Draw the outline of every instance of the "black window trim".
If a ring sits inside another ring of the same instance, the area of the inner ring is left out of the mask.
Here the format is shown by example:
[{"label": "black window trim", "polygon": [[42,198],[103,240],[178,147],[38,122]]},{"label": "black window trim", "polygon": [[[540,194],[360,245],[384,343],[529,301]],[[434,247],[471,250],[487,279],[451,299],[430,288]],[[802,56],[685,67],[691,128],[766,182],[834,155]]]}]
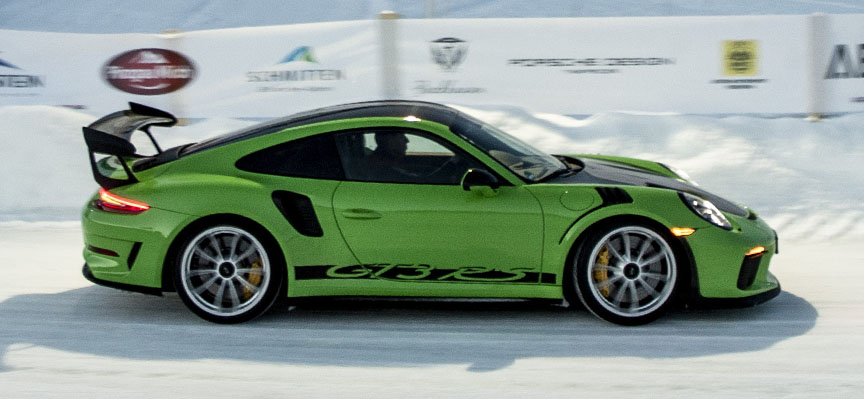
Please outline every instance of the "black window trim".
[{"label": "black window trim", "polygon": [[[441,145],[455,154],[453,155],[463,155],[468,159],[475,161],[478,165],[483,165],[484,170],[490,173],[500,181],[502,186],[512,186],[512,184],[495,171],[489,168],[489,166],[451,141],[435,133],[426,130],[415,128],[399,126],[375,126],[371,127],[346,129],[327,133],[339,134],[368,133],[372,130],[375,132],[386,131],[398,131],[406,133],[420,132],[417,135],[431,140]],[[408,182],[376,181],[349,179],[343,165],[343,175],[345,176],[343,181],[359,183],[416,185],[434,186],[459,187],[459,183],[453,184],[422,183],[416,182]],[[340,152],[340,163],[341,161],[341,153],[338,143],[335,143],[337,152]]]},{"label": "black window trim", "polygon": [[[244,172],[269,176],[318,180],[381,184],[393,184],[458,187],[460,184],[446,184],[411,182],[377,181],[348,179],[342,156],[336,137],[341,134],[360,134],[385,131],[398,131],[410,134],[415,134],[433,141],[451,151],[456,155],[462,155],[467,159],[472,160],[481,166],[499,180],[502,186],[510,186],[514,185],[487,164],[463,149],[453,142],[435,133],[422,129],[399,126],[371,126],[369,127],[353,128],[341,130],[326,131],[294,138],[253,151],[239,158],[234,164],[235,168]],[[246,158],[288,143],[310,139],[325,135],[329,136],[330,141],[337,154],[337,160],[341,178],[316,177],[259,172],[239,167],[240,162]],[[459,135],[455,136],[470,145],[474,145]]]}]

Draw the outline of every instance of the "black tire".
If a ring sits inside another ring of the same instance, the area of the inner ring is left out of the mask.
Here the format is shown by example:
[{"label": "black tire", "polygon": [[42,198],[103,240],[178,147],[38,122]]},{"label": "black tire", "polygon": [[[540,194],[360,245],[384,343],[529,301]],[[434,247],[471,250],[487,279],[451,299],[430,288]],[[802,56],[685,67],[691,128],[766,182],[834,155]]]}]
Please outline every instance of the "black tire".
[{"label": "black tire", "polygon": [[668,236],[648,226],[629,223],[617,223],[591,232],[578,248],[570,268],[572,275],[570,281],[579,299],[588,310],[601,319],[621,325],[640,325],[656,320],[670,307],[682,280],[675,252]]},{"label": "black tire", "polygon": [[199,317],[215,323],[230,324],[249,321],[265,313],[273,304],[283,290],[285,269],[284,261],[272,237],[260,228],[233,223],[209,225],[185,235],[177,253],[173,270],[173,278],[175,289],[185,305]]}]

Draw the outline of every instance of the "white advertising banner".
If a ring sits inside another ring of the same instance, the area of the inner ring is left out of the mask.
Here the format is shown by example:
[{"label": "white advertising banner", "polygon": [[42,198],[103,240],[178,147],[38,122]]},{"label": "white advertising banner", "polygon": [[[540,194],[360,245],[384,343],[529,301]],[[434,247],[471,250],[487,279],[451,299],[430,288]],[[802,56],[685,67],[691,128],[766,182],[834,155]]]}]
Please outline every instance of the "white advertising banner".
[{"label": "white advertising banner", "polygon": [[747,17],[520,19],[401,20],[399,28],[400,60],[405,97],[433,101],[473,104],[514,104],[537,110],[570,114],[583,114],[619,110],[694,113],[778,113],[805,112],[807,104],[806,91],[794,89],[805,84],[806,64],[797,61],[806,51],[806,43],[792,38],[807,36],[807,22],[804,16]]},{"label": "white advertising banner", "polygon": [[826,33],[821,51],[817,52],[817,66],[822,66],[822,69],[817,69],[815,79],[821,80],[825,96],[824,102],[825,108],[828,112],[859,112],[864,111],[864,23],[864,14],[850,14],[848,15],[833,15],[825,16],[827,20]]},{"label": "white advertising banner", "polygon": [[409,19],[356,21],[157,34],[90,35],[0,30],[0,105],[64,105],[98,115],[122,109],[129,100],[164,109],[183,117],[269,118],[333,104],[393,97],[469,105],[514,105],[541,112],[584,114],[612,111],[675,112],[697,114],[777,114],[864,111],[864,27],[859,23],[863,15],[789,16],[515,19]]},{"label": "white advertising banner", "polygon": [[137,102],[167,110],[181,117],[216,117],[271,118],[316,107],[379,98],[377,40],[374,21],[347,22],[222,30],[167,34],[96,35],[11,31],[0,31],[0,105],[63,105],[100,115],[126,108],[126,102]]},{"label": "white advertising banner", "polygon": [[[97,114],[123,109],[127,101],[142,101],[154,106],[167,108],[171,106],[171,96],[148,96],[132,93],[136,84],[148,85],[147,74],[156,70],[140,68],[123,68],[116,60],[123,55],[121,62],[131,61],[128,66],[147,61],[127,52],[133,49],[161,48],[164,41],[157,35],[135,34],[107,35],[68,34],[1,30],[0,35],[0,105],[60,105],[85,110]],[[125,87],[131,91],[122,91],[116,87]],[[176,71],[160,71],[169,74]]]},{"label": "white advertising banner", "polygon": [[378,44],[374,21],[345,22],[191,32],[183,35],[182,51],[196,61],[198,72],[197,80],[183,95],[187,114],[199,117],[229,116],[234,117],[276,117],[318,107],[380,98]]}]

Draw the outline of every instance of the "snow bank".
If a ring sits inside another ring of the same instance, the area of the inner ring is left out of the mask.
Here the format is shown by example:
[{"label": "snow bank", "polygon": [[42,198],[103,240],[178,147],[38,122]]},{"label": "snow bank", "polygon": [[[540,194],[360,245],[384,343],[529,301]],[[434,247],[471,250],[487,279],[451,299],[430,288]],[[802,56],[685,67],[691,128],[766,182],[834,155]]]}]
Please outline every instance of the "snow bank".
[{"label": "snow bank", "polygon": [[[85,144],[83,140],[81,128],[96,120],[97,116],[59,107],[37,106],[0,107],[0,222],[17,221],[60,221],[77,219],[79,211],[86,201],[98,188],[92,177]],[[191,142],[249,125],[251,122],[228,119],[211,119],[194,125],[172,129],[153,129],[159,143],[164,148]],[[146,139],[133,141],[143,153],[153,152],[152,146]]]},{"label": "snow bank", "polygon": [[684,115],[668,115],[625,113],[604,113],[581,120],[559,115],[539,114],[533,115],[516,108],[493,107],[488,109],[463,109],[551,153],[604,153],[659,161],[687,171],[703,188],[750,207],[762,216],[786,238],[808,238],[827,239],[839,234],[864,236],[864,209],[860,200],[864,195],[864,142],[861,138],[864,114],[851,114],[814,123],[800,118],[762,118],[739,116],[722,118]]},{"label": "snow bank", "polygon": [[[598,114],[585,119],[577,119],[561,115],[531,114],[517,107],[458,108],[488,121],[544,150],[555,153],[603,153],[656,160],[684,169],[706,189],[751,207],[763,216],[786,238],[814,237],[825,240],[839,233],[864,237],[864,212],[860,200],[864,195],[864,176],[858,172],[864,167],[864,140],[860,139],[860,126],[864,125],[864,114],[852,114],[815,123],[796,118],[769,119],[739,116],[723,118],[693,116],[621,113]],[[66,109],[41,107],[0,107],[0,221],[30,221],[75,220],[86,199],[98,188],[91,176],[80,128],[94,120],[94,116]],[[153,131],[165,148],[198,140],[249,125],[253,122],[226,119],[210,119],[188,126]]]},{"label": "snow bank", "polygon": [[67,109],[44,106],[14,106],[0,108],[0,220],[37,220],[68,219],[74,216],[93,190],[94,184],[89,174],[86,149],[81,134],[81,127],[95,119],[90,116]]}]

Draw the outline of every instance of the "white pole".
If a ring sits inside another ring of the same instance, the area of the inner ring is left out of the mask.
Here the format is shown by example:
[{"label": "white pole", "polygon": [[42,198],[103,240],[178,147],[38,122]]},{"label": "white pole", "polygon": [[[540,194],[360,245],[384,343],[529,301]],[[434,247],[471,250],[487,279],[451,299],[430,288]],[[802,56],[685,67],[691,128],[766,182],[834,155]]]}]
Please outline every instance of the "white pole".
[{"label": "white pole", "polygon": [[809,16],[809,34],[807,50],[808,68],[808,79],[807,83],[808,97],[808,120],[814,121],[818,121],[826,111],[826,89],[825,78],[826,68],[828,60],[824,58],[826,49],[830,46],[828,35],[829,23],[827,14],[817,13]]},{"label": "white pole", "polygon": [[398,20],[401,16],[397,13],[392,11],[384,11],[379,14],[379,40],[381,59],[381,96],[385,99],[395,99],[401,97],[401,89],[399,71],[398,42],[397,40],[398,32]]},{"label": "white pole", "polygon": [[436,10],[435,0],[426,0],[425,5],[425,18],[429,19],[430,18],[435,18],[435,8]]},{"label": "white pole", "polygon": [[[169,107],[168,112],[178,117],[177,126],[183,126],[187,124],[187,116],[186,104],[187,102],[184,94],[185,90],[182,89],[169,94]],[[160,34],[160,38],[166,43],[166,48],[182,53],[184,32],[180,30],[171,29],[169,30],[165,30]],[[196,75],[199,71],[195,71]]]}]

